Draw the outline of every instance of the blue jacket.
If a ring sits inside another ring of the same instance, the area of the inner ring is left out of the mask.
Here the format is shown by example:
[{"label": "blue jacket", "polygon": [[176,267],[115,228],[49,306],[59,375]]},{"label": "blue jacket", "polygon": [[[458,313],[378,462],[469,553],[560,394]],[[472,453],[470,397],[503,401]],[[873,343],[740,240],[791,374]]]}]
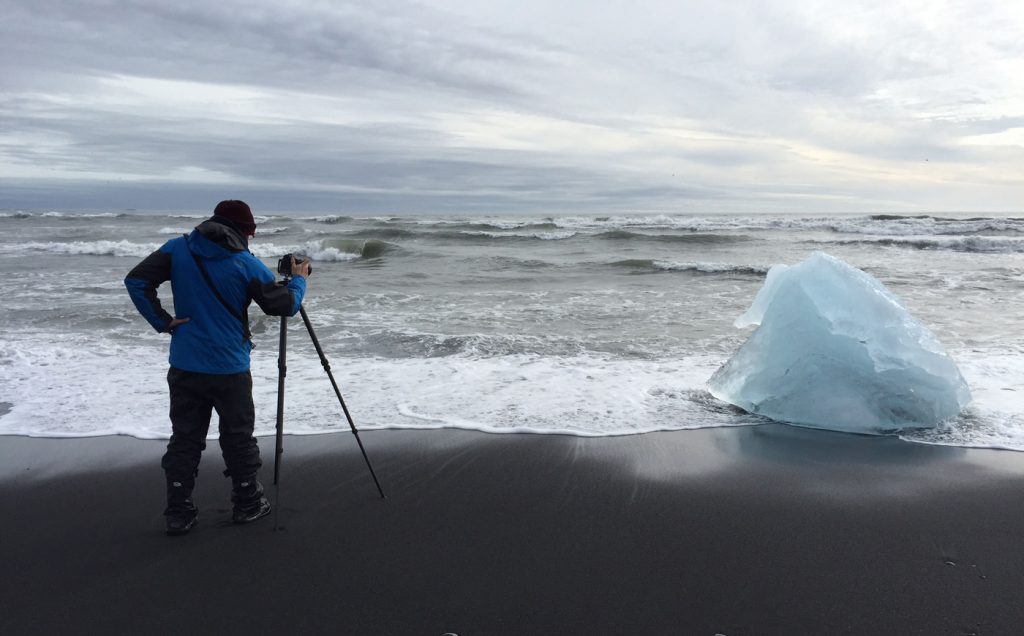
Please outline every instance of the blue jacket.
[{"label": "blue jacket", "polygon": [[[137,309],[158,332],[166,332],[173,317],[163,309],[157,294],[159,284],[171,280],[175,317],[191,319],[177,326],[172,333],[169,360],[171,366],[182,370],[212,374],[232,374],[250,370],[250,346],[247,309],[254,299],[264,312],[271,315],[292,316],[298,312],[306,289],[305,278],[295,276],[285,285],[277,282],[272,271],[248,251],[247,241],[231,222],[215,217],[202,223],[189,235],[170,240],[136,266],[125,278],[125,284]],[[219,300],[202,275],[195,257],[200,259],[212,283],[234,314]]]}]

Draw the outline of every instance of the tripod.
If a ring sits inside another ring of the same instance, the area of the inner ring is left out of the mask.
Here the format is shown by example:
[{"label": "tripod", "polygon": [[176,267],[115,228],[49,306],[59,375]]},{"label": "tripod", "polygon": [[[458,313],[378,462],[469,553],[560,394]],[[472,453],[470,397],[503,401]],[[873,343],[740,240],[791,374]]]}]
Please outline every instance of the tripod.
[{"label": "tripod", "polygon": [[[287,328],[288,316],[282,316],[280,327],[279,354],[278,367],[279,371],[276,430],[276,440],[274,472],[275,499],[279,502],[279,485],[280,457],[283,452],[283,430],[286,363]],[[322,365],[329,378],[375,484],[382,499],[385,495],[371,464],[354,423],[330,368],[330,364],[321,347],[312,325],[304,308],[300,305],[300,314],[320,359]],[[275,510],[279,511],[280,506],[276,505]],[[275,527],[277,526],[275,513]]]}]

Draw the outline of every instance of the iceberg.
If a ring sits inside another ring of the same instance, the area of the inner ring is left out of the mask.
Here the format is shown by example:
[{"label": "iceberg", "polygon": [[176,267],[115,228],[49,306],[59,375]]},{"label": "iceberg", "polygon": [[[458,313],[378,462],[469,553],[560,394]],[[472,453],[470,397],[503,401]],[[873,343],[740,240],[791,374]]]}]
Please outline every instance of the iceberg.
[{"label": "iceberg", "polygon": [[819,251],[794,266],[773,265],[750,308],[735,321],[737,328],[758,325],[745,343],[709,380],[709,390],[716,398],[774,420],[813,427],[860,433],[892,432],[907,428],[929,428],[957,415],[971,400],[969,388],[955,363],[929,329],[908,313],[899,300],[874,277],[828,254]]}]

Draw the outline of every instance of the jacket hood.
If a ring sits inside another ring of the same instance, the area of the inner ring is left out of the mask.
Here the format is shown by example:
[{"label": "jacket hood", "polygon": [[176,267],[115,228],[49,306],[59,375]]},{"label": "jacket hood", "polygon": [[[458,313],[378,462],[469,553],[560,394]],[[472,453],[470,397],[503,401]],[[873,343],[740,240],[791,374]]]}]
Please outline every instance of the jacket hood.
[{"label": "jacket hood", "polygon": [[193,252],[208,259],[221,259],[229,257],[234,253],[248,251],[248,244],[246,239],[235,229],[216,220],[210,219],[198,225],[188,239],[189,248]]}]

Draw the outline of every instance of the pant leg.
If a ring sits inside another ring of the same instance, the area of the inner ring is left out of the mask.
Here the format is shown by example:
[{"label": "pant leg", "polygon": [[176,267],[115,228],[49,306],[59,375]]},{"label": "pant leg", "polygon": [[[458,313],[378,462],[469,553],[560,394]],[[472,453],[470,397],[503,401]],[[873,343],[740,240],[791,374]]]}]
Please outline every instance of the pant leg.
[{"label": "pant leg", "polygon": [[172,434],[161,462],[167,479],[168,491],[168,508],[191,507],[191,495],[195,485],[195,477],[206,442],[213,406],[206,391],[205,380],[208,376],[181,370],[171,367],[167,376],[170,395],[170,417],[172,425]]},{"label": "pant leg", "polygon": [[219,417],[220,444],[227,469],[224,474],[231,476],[236,485],[242,481],[253,480],[262,464],[258,444],[254,436],[255,412],[252,394],[252,380],[250,371],[237,374],[218,376],[219,389],[213,397],[215,408]]}]

